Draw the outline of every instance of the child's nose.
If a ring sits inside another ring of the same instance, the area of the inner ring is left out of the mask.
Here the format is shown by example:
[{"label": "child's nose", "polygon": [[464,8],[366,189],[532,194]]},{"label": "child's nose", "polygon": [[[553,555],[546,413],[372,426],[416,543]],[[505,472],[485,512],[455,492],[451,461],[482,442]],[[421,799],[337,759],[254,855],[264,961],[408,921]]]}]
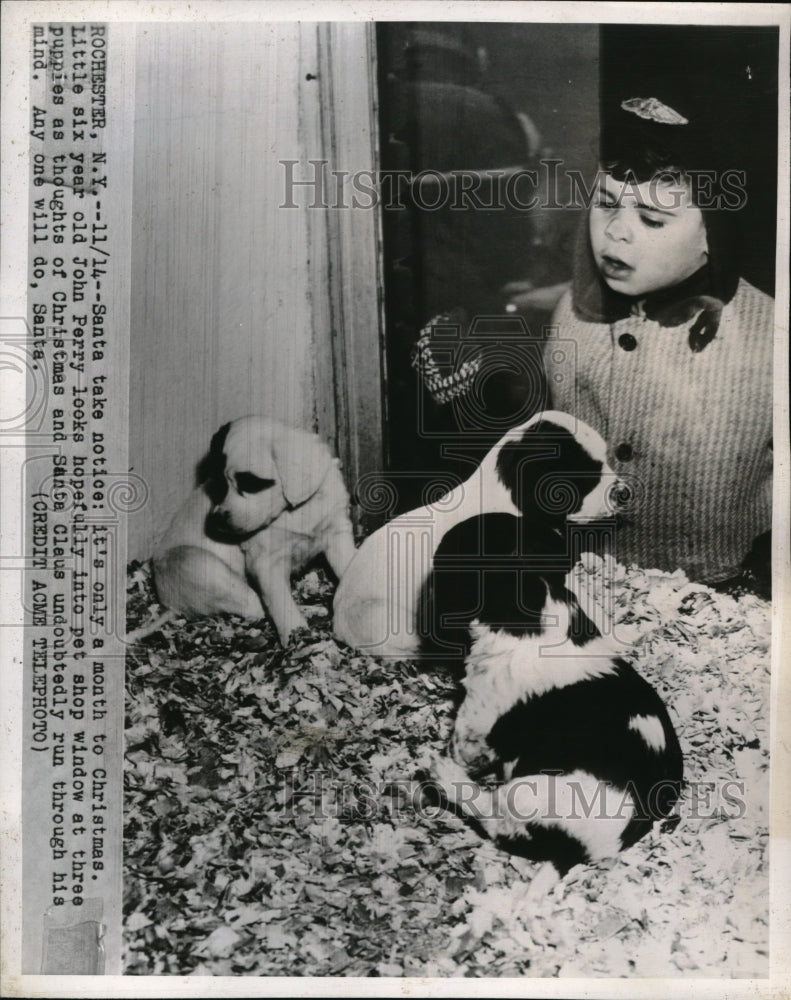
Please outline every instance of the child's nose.
[{"label": "child's nose", "polygon": [[624,241],[628,241],[631,237],[631,230],[627,221],[621,212],[616,212],[607,224],[605,231],[608,236],[615,240]]}]

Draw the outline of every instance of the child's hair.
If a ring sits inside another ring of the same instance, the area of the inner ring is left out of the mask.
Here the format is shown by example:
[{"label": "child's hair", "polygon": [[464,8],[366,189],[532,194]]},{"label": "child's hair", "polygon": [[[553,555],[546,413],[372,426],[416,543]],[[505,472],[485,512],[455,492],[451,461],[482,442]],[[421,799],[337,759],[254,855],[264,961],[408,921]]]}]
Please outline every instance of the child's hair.
[{"label": "child's hair", "polygon": [[703,170],[719,172],[717,146],[708,135],[708,129],[661,102],[636,99],[637,110],[627,108],[632,102],[625,101],[603,110],[599,149],[600,166],[618,180],[631,180],[641,183],[666,175],[669,180],[682,181],[689,173]]}]

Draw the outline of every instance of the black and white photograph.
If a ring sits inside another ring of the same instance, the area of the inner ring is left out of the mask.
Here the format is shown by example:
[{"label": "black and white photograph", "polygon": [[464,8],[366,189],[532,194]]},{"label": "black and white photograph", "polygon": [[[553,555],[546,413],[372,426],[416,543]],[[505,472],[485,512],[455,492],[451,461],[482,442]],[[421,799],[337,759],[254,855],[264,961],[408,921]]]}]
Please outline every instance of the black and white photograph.
[{"label": "black and white photograph", "polygon": [[4,1],[3,18],[0,453],[2,457],[2,994],[11,997],[349,995],[782,997],[791,987],[788,611],[791,600],[791,449],[789,445],[789,8],[786,4],[426,3]]}]

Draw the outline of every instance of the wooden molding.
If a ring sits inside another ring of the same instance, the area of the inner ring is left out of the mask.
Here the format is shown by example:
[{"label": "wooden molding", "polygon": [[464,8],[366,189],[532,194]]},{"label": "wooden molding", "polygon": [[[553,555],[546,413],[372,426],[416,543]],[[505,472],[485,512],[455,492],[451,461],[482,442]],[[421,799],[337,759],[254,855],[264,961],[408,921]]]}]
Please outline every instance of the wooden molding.
[{"label": "wooden molding", "polygon": [[[319,433],[333,443],[342,462],[346,480],[353,495],[362,477],[379,472],[383,466],[383,383],[384,373],[381,219],[379,204],[370,205],[353,187],[352,174],[370,171],[369,185],[379,166],[375,40],[374,25],[360,22],[305,24],[302,37],[301,109],[302,149],[320,151],[315,163],[300,165],[303,178],[321,175],[324,185],[315,202],[319,207],[307,209],[316,374],[316,419]],[[304,205],[314,196],[314,191],[303,186],[298,195]]]}]

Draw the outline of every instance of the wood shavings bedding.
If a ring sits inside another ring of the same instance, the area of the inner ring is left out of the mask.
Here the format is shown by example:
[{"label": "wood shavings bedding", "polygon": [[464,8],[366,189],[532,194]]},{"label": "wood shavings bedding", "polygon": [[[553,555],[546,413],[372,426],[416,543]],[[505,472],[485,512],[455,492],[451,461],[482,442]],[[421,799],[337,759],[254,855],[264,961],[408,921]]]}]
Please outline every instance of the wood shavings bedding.
[{"label": "wood shavings bedding", "polygon": [[[452,814],[429,804],[413,779],[445,748],[452,728],[454,681],[442,674],[422,671],[413,663],[385,664],[335,643],[331,636],[331,586],[320,571],[307,573],[294,590],[313,627],[282,649],[267,621],[250,624],[228,617],[188,623],[177,617],[130,647],[127,663],[125,858],[125,961],[127,974],[300,976],[761,977],[768,974],[768,818],[770,605],[748,593],[737,599],[688,582],[682,573],[643,572],[588,556],[572,572],[574,586],[601,623],[608,615],[637,668],[664,696],[682,743],[687,783],[675,831],[655,831],[614,860],[573,868],[562,881],[545,881],[538,865],[501,853]],[[129,571],[129,629],[141,628],[159,616],[147,564]]]}]

